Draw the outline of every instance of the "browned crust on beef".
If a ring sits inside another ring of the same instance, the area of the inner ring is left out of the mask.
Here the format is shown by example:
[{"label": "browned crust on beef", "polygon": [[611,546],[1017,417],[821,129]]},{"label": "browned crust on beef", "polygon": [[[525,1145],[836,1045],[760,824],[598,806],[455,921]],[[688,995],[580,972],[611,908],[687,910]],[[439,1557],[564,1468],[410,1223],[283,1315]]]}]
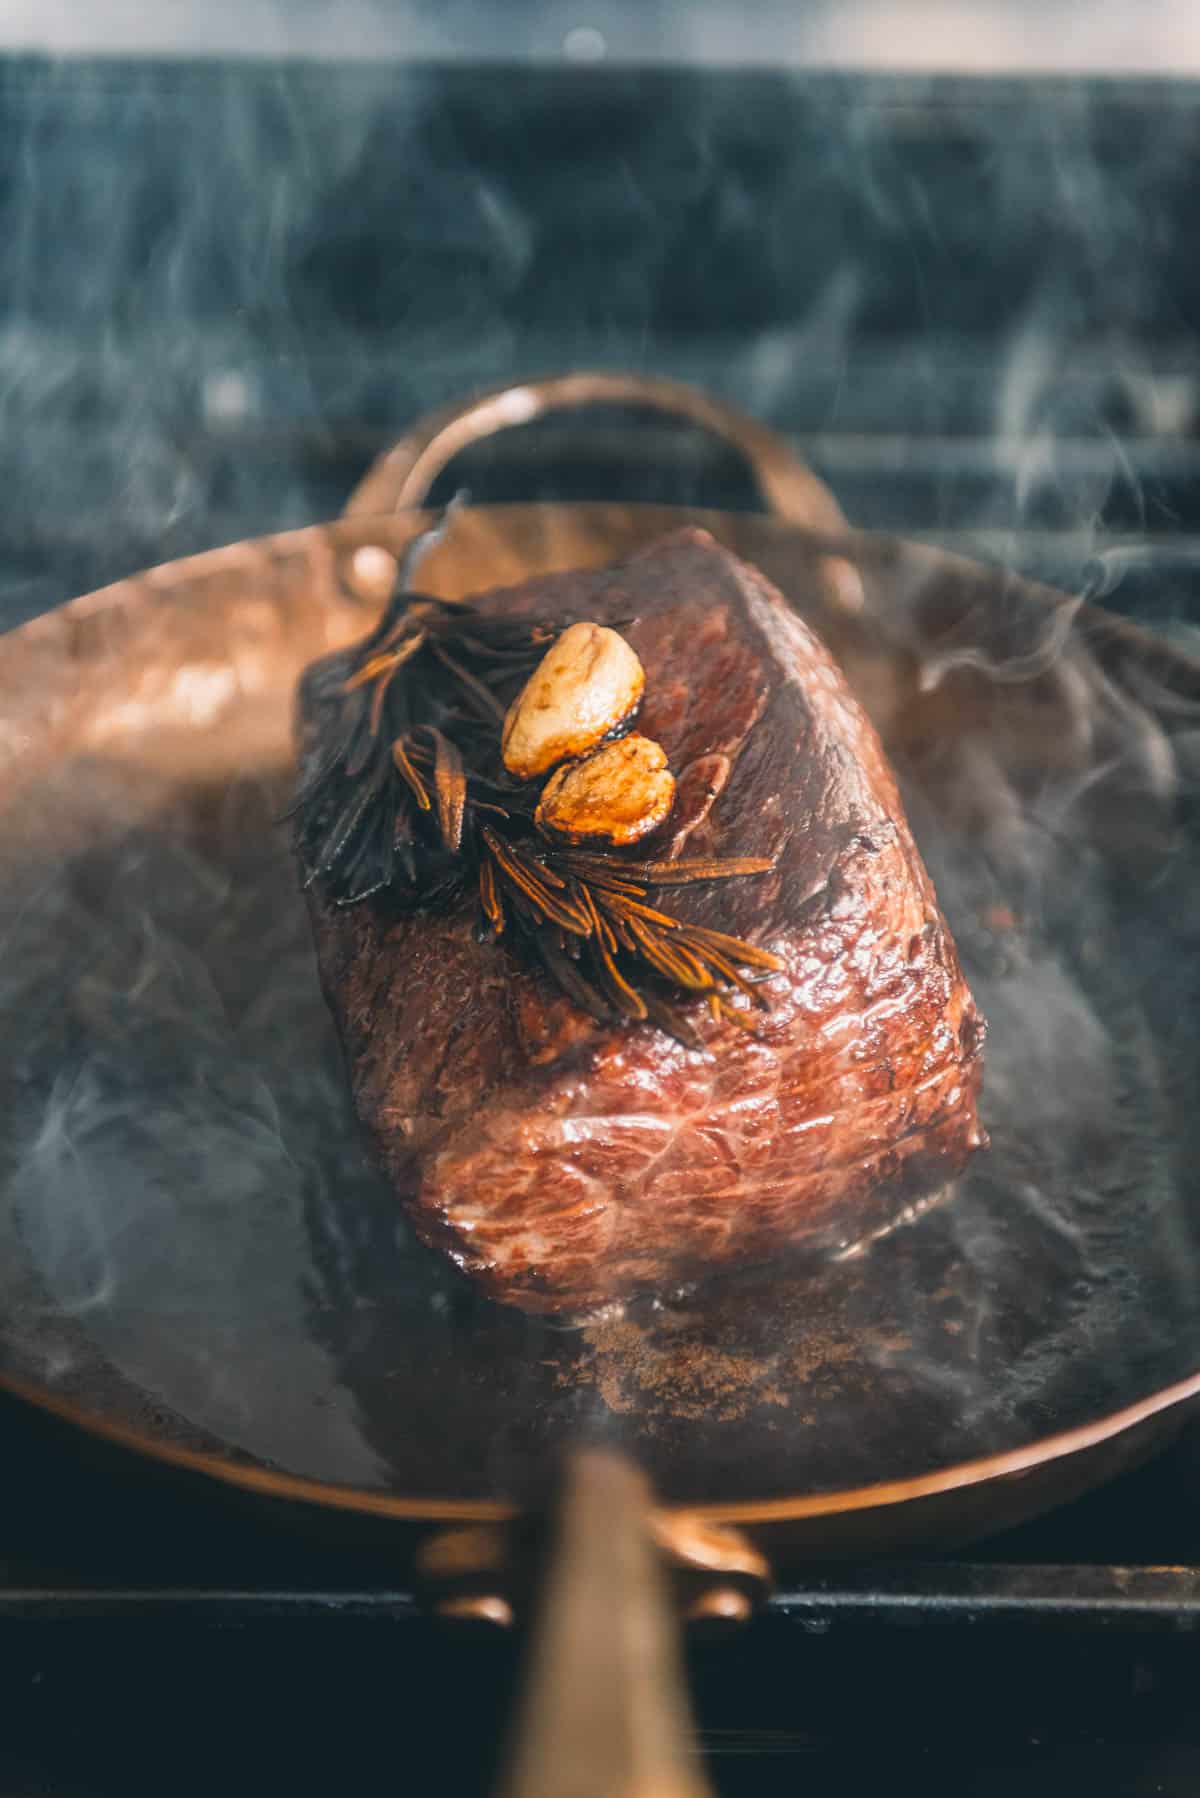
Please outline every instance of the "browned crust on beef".
[{"label": "browned crust on beef", "polygon": [[550,575],[486,597],[488,610],[556,612],[621,624],[648,673],[640,730],[666,747],[681,795],[655,852],[776,857],[771,875],[672,890],[668,905],[681,916],[771,947],[786,969],[771,985],[773,1010],[757,1037],[695,1014],[707,1053],[692,1053],[650,1026],[608,1027],[587,1018],[509,950],[473,940],[474,903],[387,923],[369,906],[338,913],[315,896],[312,911],[322,979],[342,1035],[358,1110],[423,1239],[442,1249],[495,1297],[534,1310],[577,1310],[796,1245],[845,1242],[958,1168],[981,1139],[976,1112],[983,1030],[877,736],[826,649],[762,577],[695,529],[662,540],[617,569]]}]

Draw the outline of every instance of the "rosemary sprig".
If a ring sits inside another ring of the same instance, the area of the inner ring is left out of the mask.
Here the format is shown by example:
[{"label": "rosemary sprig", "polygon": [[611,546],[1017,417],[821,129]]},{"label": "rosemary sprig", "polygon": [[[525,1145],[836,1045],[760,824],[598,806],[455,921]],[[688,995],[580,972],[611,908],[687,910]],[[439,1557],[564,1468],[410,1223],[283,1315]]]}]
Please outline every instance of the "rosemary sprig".
[{"label": "rosemary sprig", "polygon": [[[508,778],[499,755],[499,728],[508,705],[569,619],[490,616],[465,603],[441,601],[410,589],[411,576],[421,555],[446,529],[447,517],[413,545],[383,617],[356,651],[317,665],[306,677],[306,693],[320,745],[291,807],[305,885],[317,883],[333,905],[351,906],[373,897],[394,907],[417,906],[477,889],[482,937],[508,939],[531,955],[575,1004],[603,1021],[650,1022],[695,1049],[702,1041],[676,1004],[704,997],[714,1018],[748,1026],[769,1004],[760,984],[782,966],[772,952],[724,933],[683,922],[655,901],[657,890],[692,883],[762,875],[773,863],[753,858],[630,861],[621,855],[553,846],[536,834],[531,794]],[[733,1004],[734,992],[752,1009]]]}]

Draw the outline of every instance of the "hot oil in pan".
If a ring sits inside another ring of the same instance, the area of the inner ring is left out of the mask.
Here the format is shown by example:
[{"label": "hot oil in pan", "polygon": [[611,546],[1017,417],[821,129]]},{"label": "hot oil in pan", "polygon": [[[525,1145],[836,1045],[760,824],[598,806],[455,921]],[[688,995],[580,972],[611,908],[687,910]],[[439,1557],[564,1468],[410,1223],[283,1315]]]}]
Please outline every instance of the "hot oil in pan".
[{"label": "hot oil in pan", "polygon": [[[5,870],[2,1005],[10,1053],[3,1073],[0,1346],[6,1369],[145,1431],[325,1480],[413,1494],[481,1495],[517,1488],[559,1442],[584,1429],[631,1443],[671,1495],[734,1499],[860,1485],[1015,1446],[1102,1415],[1195,1371],[1199,1333],[1194,1105],[1200,928],[1189,916],[1198,862],[1191,830],[1175,826],[1181,737],[1170,743],[1145,696],[1134,702],[1057,644],[1046,743],[958,695],[960,730],[895,730],[914,823],[989,1028],[983,1110],[992,1141],[945,1203],[915,1223],[828,1267],[760,1270],[563,1328],[488,1305],[415,1244],[361,1148],[283,834],[270,828],[282,788],[264,780],[143,800],[127,766],[78,764],[41,803],[62,825],[42,864]],[[955,679],[1003,685],[1003,667],[929,673],[932,717]]]}]

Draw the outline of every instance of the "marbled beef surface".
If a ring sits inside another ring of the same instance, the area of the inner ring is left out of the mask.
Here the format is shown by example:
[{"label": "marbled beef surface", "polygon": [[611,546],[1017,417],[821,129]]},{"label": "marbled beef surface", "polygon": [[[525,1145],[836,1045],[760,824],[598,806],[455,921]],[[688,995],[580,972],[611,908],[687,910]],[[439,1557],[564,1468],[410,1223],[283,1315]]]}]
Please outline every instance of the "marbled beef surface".
[{"label": "marbled beef surface", "polygon": [[[476,902],[387,922],[369,905],[338,912],[314,893],[312,910],[322,981],[342,1035],[358,1110],[423,1240],[442,1249],[494,1297],[529,1310],[574,1312],[798,1245],[829,1247],[855,1240],[953,1173],[982,1139],[975,1112],[983,1030],[877,736],[825,648],[762,576],[694,529],[664,539],[618,568],[542,577],[477,602],[494,611],[556,613],[618,624],[646,667],[646,695],[638,729],[663,744],[680,781],[676,809],[660,836],[637,852],[776,857],[772,874],[668,890],[660,901],[675,914],[772,948],[786,969],[769,983],[774,1007],[756,1036],[690,1009],[707,1051],[695,1054],[649,1025],[605,1026],[584,1015],[505,946],[475,942]],[[299,728],[306,754],[313,751],[309,706],[302,691]]]}]

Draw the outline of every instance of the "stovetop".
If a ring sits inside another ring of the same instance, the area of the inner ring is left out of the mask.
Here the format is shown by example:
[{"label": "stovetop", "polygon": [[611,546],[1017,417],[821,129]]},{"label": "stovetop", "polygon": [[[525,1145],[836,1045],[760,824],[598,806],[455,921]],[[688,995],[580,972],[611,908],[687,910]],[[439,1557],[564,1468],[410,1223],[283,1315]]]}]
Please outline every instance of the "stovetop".
[{"label": "stovetop", "polygon": [[[633,367],[696,381],[776,424],[828,479],[853,523],[943,542],[1044,576],[1191,639],[1200,552],[1200,278],[1192,221],[1200,89],[1188,83],[924,80],[755,71],[96,62],[12,58],[0,63],[0,478],[0,626],[153,562],[336,513],[371,460],[421,411],[480,385],[576,366]],[[326,1537],[102,1450],[12,1403],[0,1403],[1,1794],[336,1790],[407,1777],[433,1756],[440,1790],[486,1790],[518,1671],[514,1642],[438,1634],[403,1589],[385,1540]],[[710,1772],[724,1792],[879,1788],[918,1777],[930,1792],[1189,1792],[1200,1786],[1200,1435],[1192,1432],[1150,1465],[1053,1516],[957,1557],[803,1572],[736,1642],[694,1645],[691,1671]],[[611,413],[510,433],[452,471],[481,500],[620,496],[733,507],[757,503],[745,470],[697,433]]]},{"label": "stovetop", "polygon": [[[0,1406],[5,1455],[0,1566],[0,1660],[7,1713],[0,1745],[0,1793],[114,1793],[349,1789],[436,1765],[439,1790],[484,1792],[494,1778],[520,1673],[522,1643],[502,1633],[444,1631],[421,1616],[383,1532],[333,1527],[309,1511],[271,1510],[199,1478],[181,1478],[6,1400]],[[1017,1780],[1030,1792],[1193,1793],[1200,1763],[1200,1427],[1194,1427],[1147,1465],[1055,1514],[957,1555],[792,1570],[761,1616],[735,1638],[692,1642],[688,1666],[707,1770],[722,1794],[778,1791],[784,1781],[857,1793],[919,1777],[929,1792],[999,1794]]]}]

